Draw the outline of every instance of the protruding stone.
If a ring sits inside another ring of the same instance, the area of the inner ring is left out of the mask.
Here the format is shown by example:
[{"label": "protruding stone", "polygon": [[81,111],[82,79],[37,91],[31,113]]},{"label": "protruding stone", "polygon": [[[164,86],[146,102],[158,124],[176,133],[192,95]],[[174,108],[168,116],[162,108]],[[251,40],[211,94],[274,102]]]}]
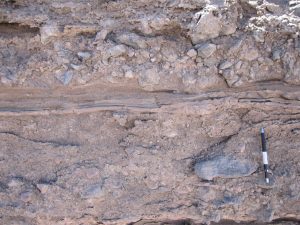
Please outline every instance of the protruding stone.
[{"label": "protruding stone", "polygon": [[144,38],[134,33],[132,33],[126,32],[121,34],[116,37],[116,41],[125,45],[127,45],[131,47],[136,49],[141,48],[146,48],[147,46],[147,44]]},{"label": "protruding stone", "polygon": [[164,60],[166,60],[166,61],[174,63],[178,58],[179,56],[177,50],[169,46],[164,46],[161,48],[161,52]]},{"label": "protruding stone", "polygon": [[51,10],[55,12],[56,13],[63,14],[67,14],[71,12],[77,12],[82,10],[89,9],[90,11],[91,6],[88,4],[80,3],[69,1],[65,2],[53,1],[51,4]]},{"label": "protruding stone", "polygon": [[90,58],[91,57],[91,53],[89,52],[78,52],[77,54],[79,58],[86,60]]},{"label": "protruding stone", "polygon": [[281,51],[280,50],[276,50],[272,52],[272,59],[275,61],[280,60],[281,56]]},{"label": "protruding stone", "polygon": [[300,76],[299,78],[300,70],[300,62],[299,60],[294,62],[293,60],[285,60],[284,64],[289,66],[289,70],[287,74],[285,76],[285,81],[291,84],[295,85],[299,85],[300,83]]},{"label": "protruding stone", "polygon": [[253,30],[253,36],[256,42],[262,43],[266,40],[263,39],[265,38],[264,35],[265,35],[263,31],[259,30],[255,30],[254,32]]},{"label": "protruding stone", "polygon": [[194,15],[193,21],[191,25],[190,33],[189,33],[192,40],[193,44],[197,44],[203,41],[215,38],[221,35],[228,35],[233,34],[236,30],[236,26],[237,12],[235,11],[226,13],[226,16],[223,17],[221,12],[217,6],[209,5],[199,12]]},{"label": "protruding stone", "polygon": [[197,51],[194,49],[190,49],[187,53],[187,55],[191,58],[195,58],[197,55]]},{"label": "protruding stone", "polygon": [[22,201],[27,203],[30,202],[34,201],[36,199],[36,195],[33,190],[29,190],[25,191],[21,193],[20,194],[20,198]]},{"label": "protruding stone", "polygon": [[197,82],[197,78],[195,74],[193,73],[186,72],[182,74],[182,81],[185,86],[193,85]]},{"label": "protruding stone", "polygon": [[130,79],[133,78],[134,78],[134,74],[132,70],[127,70],[124,75],[125,77]]},{"label": "protruding stone", "polygon": [[17,81],[19,77],[17,73],[16,74],[16,69],[11,67],[6,67],[0,66],[0,77],[1,83],[5,84],[6,85],[10,85],[16,82],[17,82]]},{"label": "protruding stone", "polygon": [[207,160],[203,160],[196,163],[195,167],[195,171],[197,175],[201,178],[205,180],[212,180],[217,177],[226,178],[237,178],[241,177],[248,176],[255,172],[257,168],[257,164],[249,160],[245,159],[235,159],[229,156],[219,156],[212,159]]},{"label": "protruding stone", "polygon": [[194,25],[191,31],[191,38],[193,43],[196,44],[200,42],[200,41],[207,40],[213,38],[218,37],[219,34],[221,29],[221,23],[220,18],[219,18],[212,13],[217,10],[215,7],[210,7],[208,8],[207,8],[202,12],[196,14],[195,17],[199,18],[198,22]]},{"label": "protruding stone", "polygon": [[196,46],[198,51],[198,55],[203,58],[207,58],[211,56],[216,50],[216,45],[214,44],[208,43],[204,43],[206,44],[203,44]]},{"label": "protruding stone", "polygon": [[292,11],[294,15],[300,17],[300,2],[295,0],[293,1],[289,1],[290,3],[290,11]]},{"label": "protruding stone", "polygon": [[[217,74],[217,70],[215,73],[199,74],[200,71],[201,73],[201,70],[199,70],[198,74],[197,83],[197,88],[200,90],[206,90],[210,89],[226,87],[226,83],[225,83],[224,79],[223,79],[218,75]],[[210,69],[209,67],[208,69],[204,69],[207,71],[211,70]]]},{"label": "protruding stone", "polygon": [[151,88],[152,90],[153,86],[159,84],[160,78],[159,74],[156,68],[152,68],[144,71],[141,71],[139,78],[139,84],[143,87],[150,90]]},{"label": "protruding stone", "polygon": [[159,15],[157,16],[156,16],[149,21],[149,24],[151,28],[155,31],[161,31],[166,29],[166,28],[170,27],[171,23],[171,20],[167,17],[165,16],[167,15]]},{"label": "protruding stone", "polygon": [[229,86],[229,87],[238,86],[237,84],[240,79],[240,76],[237,74],[236,73],[232,68],[227,68],[229,69],[222,70],[222,74],[226,81]]},{"label": "protruding stone", "polygon": [[196,9],[203,8],[207,3],[207,1],[205,0],[178,0],[174,1],[169,1],[170,7],[174,7],[184,9]]},{"label": "protruding stone", "polygon": [[46,184],[37,184],[37,187],[42,194],[44,194],[48,192],[50,185]]},{"label": "protruding stone", "polygon": [[109,32],[109,30],[108,29],[104,29],[102,30],[97,33],[94,41],[96,42],[100,41],[104,41],[107,36]]},{"label": "protruding stone", "polygon": [[70,64],[70,67],[75,70],[78,71],[79,71],[85,68],[84,67],[83,65]]},{"label": "protruding stone", "polygon": [[73,77],[73,72],[71,71],[66,71],[65,73],[59,74],[55,77],[64,85],[68,85],[71,81]]},{"label": "protruding stone", "polygon": [[219,69],[222,70],[230,68],[234,63],[231,61],[226,61],[222,62],[219,66]]},{"label": "protruding stone", "polygon": [[213,5],[219,6],[223,7],[224,6],[226,1],[224,0],[210,0],[210,4]]},{"label": "protruding stone", "polygon": [[113,47],[108,50],[109,56],[115,58],[125,54],[127,51],[126,47],[123,45],[117,45]]},{"label": "protruding stone", "polygon": [[266,9],[270,12],[275,13],[273,14],[278,14],[282,12],[283,8],[282,10],[282,6],[281,8],[280,5],[275,4],[271,3],[265,3],[266,7]]},{"label": "protruding stone", "polygon": [[104,193],[102,189],[102,183],[95,183],[97,184],[93,184],[87,187],[81,195],[81,197],[87,199],[96,198],[98,199],[104,197]]},{"label": "protruding stone", "polygon": [[245,48],[241,54],[241,59],[247,60],[248,61],[252,61],[258,58],[259,57],[259,53],[257,49],[255,48]]},{"label": "protruding stone", "polygon": [[208,186],[200,186],[197,191],[197,197],[203,201],[208,202],[218,198],[218,193],[216,189]]}]

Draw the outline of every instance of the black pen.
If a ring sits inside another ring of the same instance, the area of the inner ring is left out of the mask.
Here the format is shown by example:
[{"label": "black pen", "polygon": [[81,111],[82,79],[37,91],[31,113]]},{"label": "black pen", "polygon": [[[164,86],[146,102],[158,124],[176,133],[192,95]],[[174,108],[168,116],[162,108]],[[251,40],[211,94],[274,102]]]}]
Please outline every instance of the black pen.
[{"label": "black pen", "polygon": [[264,128],[261,128],[261,136],[262,146],[263,162],[265,177],[266,184],[267,183],[269,183],[269,178],[268,161],[268,157],[266,145],[266,141]]}]

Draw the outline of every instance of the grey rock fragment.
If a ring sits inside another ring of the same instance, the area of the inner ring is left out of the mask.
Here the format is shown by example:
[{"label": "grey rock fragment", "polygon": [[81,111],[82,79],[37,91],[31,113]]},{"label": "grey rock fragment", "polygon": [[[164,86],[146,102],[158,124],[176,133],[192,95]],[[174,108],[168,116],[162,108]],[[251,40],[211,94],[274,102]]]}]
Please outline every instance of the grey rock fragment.
[{"label": "grey rock fragment", "polygon": [[66,71],[66,72],[55,77],[64,85],[68,85],[71,81],[73,77],[73,72],[71,71]]},{"label": "grey rock fragment", "polygon": [[42,184],[37,184],[37,187],[42,194],[44,194],[48,192],[51,185],[47,184],[44,184],[40,183]]},{"label": "grey rock fragment", "polygon": [[91,53],[87,52],[78,52],[77,54],[79,58],[80,58],[85,60],[90,58],[91,57]]},{"label": "grey rock fragment", "polygon": [[214,44],[208,43],[204,43],[206,44],[203,44],[196,46],[198,51],[198,55],[203,58],[207,58],[211,56],[216,50],[216,45]]},{"label": "grey rock fragment", "polygon": [[176,49],[168,46],[164,46],[161,48],[161,52],[164,60],[166,60],[166,61],[174,63],[179,57],[179,55]]},{"label": "grey rock fragment", "polygon": [[300,2],[296,0],[291,0],[293,1],[289,1],[290,9],[291,12],[293,12],[293,14],[299,17],[300,15]]},{"label": "grey rock fragment", "polygon": [[226,81],[229,87],[238,86],[238,82],[240,79],[240,78],[233,69],[229,68],[222,71],[221,69],[222,74]]},{"label": "grey rock fragment", "polygon": [[102,30],[98,32],[97,32],[94,42],[103,41],[105,40],[110,31],[108,29],[104,29]]},{"label": "grey rock fragment", "polygon": [[289,83],[294,85],[298,84],[296,85],[300,84],[300,75],[299,77],[300,71],[300,61],[298,55],[295,51],[289,51],[291,50],[287,51],[283,54],[282,55],[281,60],[282,58],[283,65],[286,71],[284,80]]},{"label": "grey rock fragment", "polygon": [[289,70],[287,74],[285,76],[285,81],[291,84],[295,85],[295,84],[299,85],[300,83],[300,75],[299,77],[300,71],[300,60],[297,61],[289,63]]},{"label": "grey rock fragment", "polygon": [[260,56],[258,50],[255,48],[247,48],[243,49],[243,50],[241,54],[241,59],[247,60],[248,61],[252,61],[256,59]]},{"label": "grey rock fragment", "polygon": [[256,42],[262,43],[266,40],[263,39],[265,38],[264,35],[265,35],[263,31],[259,30],[255,30],[254,32],[253,30],[253,36]]},{"label": "grey rock fragment", "polygon": [[222,62],[219,66],[219,69],[222,70],[229,68],[234,64],[232,61],[226,61]]},{"label": "grey rock fragment", "polygon": [[151,16],[145,17],[139,21],[141,22],[139,29],[142,33],[147,35],[152,34],[161,34],[172,31],[176,30],[181,29],[181,25],[180,24],[176,19],[170,18],[164,13],[156,13]]},{"label": "grey rock fragment", "polygon": [[21,193],[20,194],[19,196],[21,201],[28,203],[29,202],[34,202],[32,201],[36,200],[36,195],[33,190],[27,190]]},{"label": "grey rock fragment", "polygon": [[[205,90],[203,89],[217,88],[221,88],[227,85],[225,84],[224,80],[221,77],[217,75],[217,70],[215,73],[209,74],[199,74],[198,72],[197,87],[200,89]],[[204,70],[209,71],[210,68]],[[201,72],[201,70],[197,71],[200,72]]]},{"label": "grey rock fragment", "polygon": [[194,49],[190,49],[187,53],[187,55],[191,58],[193,58],[197,56],[197,51]]},{"label": "grey rock fragment", "polygon": [[213,11],[218,10],[214,7],[210,7],[212,8],[207,8],[202,12],[195,15],[195,17],[196,17],[200,18],[196,24],[192,27],[191,33],[191,37],[192,41],[194,44],[198,43],[203,40],[207,40],[213,38],[218,37],[221,29],[221,23],[220,18],[219,18],[213,14]]},{"label": "grey rock fragment", "polygon": [[141,87],[148,89],[146,90],[151,90],[155,84],[156,85],[159,84],[160,78],[160,76],[156,68],[151,68],[144,71],[141,71],[138,81]]},{"label": "grey rock fragment", "polygon": [[279,50],[274,50],[272,53],[272,59],[275,61],[280,60],[281,56],[281,51]]},{"label": "grey rock fragment", "polygon": [[134,72],[131,70],[127,70],[124,74],[125,77],[130,79],[133,78],[134,78]]},{"label": "grey rock fragment", "polygon": [[212,180],[212,179],[217,177],[226,178],[236,178],[241,177],[248,176],[255,172],[257,168],[257,164],[253,162],[246,159],[234,159],[229,156],[218,156],[212,159],[200,161],[196,163],[195,167],[195,171],[197,175],[201,178],[205,180]]},{"label": "grey rock fragment", "polygon": [[95,184],[89,185],[83,192],[81,195],[82,198],[88,199],[93,198],[98,198],[96,199],[104,197],[104,193],[102,189],[103,184],[101,183],[97,183]]},{"label": "grey rock fragment", "polygon": [[117,57],[118,57],[126,53],[127,51],[125,46],[123,45],[117,45],[113,47],[108,50],[109,56],[114,58]]},{"label": "grey rock fragment", "polygon": [[224,0],[210,0],[210,4],[213,5],[220,6],[224,6],[226,1]]},{"label": "grey rock fragment", "polygon": [[0,66],[0,79],[1,83],[10,85],[17,82],[17,81],[19,77],[16,71],[17,70],[11,67],[6,67]]},{"label": "grey rock fragment", "polygon": [[170,1],[169,6],[172,7],[184,9],[196,9],[203,8],[207,3],[207,1],[205,0],[172,0],[174,1]]},{"label": "grey rock fragment", "polygon": [[142,48],[146,48],[147,46],[147,44],[144,38],[134,33],[131,33],[128,32],[121,34],[116,37],[116,41],[120,43],[131,47],[135,49]]},{"label": "grey rock fragment", "polygon": [[241,198],[239,197],[227,195],[222,196],[224,197],[218,199],[218,198],[213,200],[212,204],[213,204],[218,207],[223,207],[231,205],[234,206],[239,205],[241,202]]},{"label": "grey rock fragment", "polygon": [[273,13],[276,14],[282,13],[283,8],[280,6],[276,4],[270,3],[265,3],[266,8],[268,11]]},{"label": "grey rock fragment", "polygon": [[50,9],[57,13],[66,14],[72,12],[76,12],[81,11],[87,9],[91,10],[89,9],[91,8],[89,4],[79,3],[68,1],[70,2],[62,2],[62,3],[58,1],[53,1],[53,2],[50,7],[52,8]]},{"label": "grey rock fragment", "polygon": [[200,12],[196,13],[190,26],[190,30],[189,34],[194,45],[203,41],[218,37],[221,35],[228,35],[233,34],[236,30],[237,11],[235,10],[230,11],[229,9],[221,9],[216,5],[210,5],[201,10]]},{"label": "grey rock fragment", "polygon": [[182,81],[185,86],[187,86],[195,84],[197,82],[197,78],[195,74],[187,72],[186,72],[182,74]]},{"label": "grey rock fragment", "polygon": [[229,50],[228,49],[228,54],[233,55],[234,55],[239,52],[244,42],[244,40],[242,39],[236,39],[232,45],[231,46]]},{"label": "grey rock fragment", "polygon": [[214,188],[207,186],[200,186],[197,190],[197,198],[201,199],[203,201],[208,202],[218,198],[219,196],[219,195],[218,191]]},{"label": "grey rock fragment", "polygon": [[275,210],[270,206],[263,206],[254,212],[256,217],[258,221],[262,221],[266,223],[270,223],[274,218],[274,214]]},{"label": "grey rock fragment", "polygon": [[162,14],[160,15],[158,15],[152,18],[149,22],[149,24],[152,29],[156,31],[160,31],[165,30],[169,25],[170,27],[171,21],[166,15]]},{"label": "grey rock fragment", "polygon": [[82,68],[83,70],[85,66],[82,65],[70,64],[70,67],[75,70],[78,71],[82,70]]}]

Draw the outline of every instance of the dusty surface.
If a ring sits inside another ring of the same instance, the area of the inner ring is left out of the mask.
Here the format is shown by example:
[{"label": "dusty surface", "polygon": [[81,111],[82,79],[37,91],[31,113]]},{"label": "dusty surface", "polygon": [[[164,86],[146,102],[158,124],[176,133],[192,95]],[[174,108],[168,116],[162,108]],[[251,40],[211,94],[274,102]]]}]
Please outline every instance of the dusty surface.
[{"label": "dusty surface", "polygon": [[[300,1],[275,0],[263,1],[224,1],[220,0],[204,1],[184,0],[132,1],[78,1],[0,1],[0,220],[0,224],[32,225],[47,224],[132,224],[136,225],[151,224],[204,224],[214,222],[225,224],[236,222],[252,223],[297,224],[300,220],[300,82],[300,45],[299,41]],[[265,185],[259,131],[262,126],[266,129],[271,172],[271,185]]]}]

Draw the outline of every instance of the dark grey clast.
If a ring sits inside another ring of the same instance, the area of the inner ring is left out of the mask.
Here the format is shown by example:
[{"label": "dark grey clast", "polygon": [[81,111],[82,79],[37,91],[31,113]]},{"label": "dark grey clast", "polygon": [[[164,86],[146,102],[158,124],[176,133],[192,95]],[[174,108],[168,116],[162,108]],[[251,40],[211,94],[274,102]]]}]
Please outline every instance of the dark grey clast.
[{"label": "dark grey clast", "polygon": [[196,163],[195,167],[195,171],[198,176],[203,179],[208,180],[212,180],[212,179],[217,177],[228,178],[236,178],[241,177],[248,176],[255,172],[257,168],[257,164],[254,162],[249,160],[243,159],[235,159],[229,156],[218,156],[214,158],[207,160],[203,160]]}]

